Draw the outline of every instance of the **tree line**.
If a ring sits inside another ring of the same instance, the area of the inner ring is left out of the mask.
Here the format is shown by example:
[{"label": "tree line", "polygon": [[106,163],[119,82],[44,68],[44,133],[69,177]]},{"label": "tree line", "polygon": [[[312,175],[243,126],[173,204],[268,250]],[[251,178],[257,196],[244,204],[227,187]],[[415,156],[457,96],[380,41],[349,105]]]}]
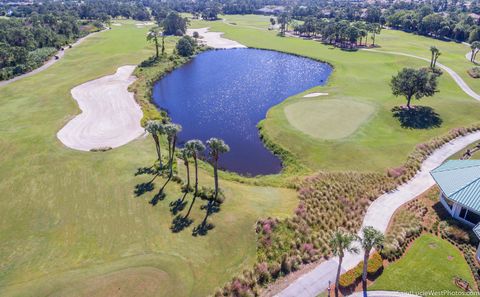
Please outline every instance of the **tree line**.
[{"label": "tree line", "polygon": [[87,30],[98,29],[93,25],[82,27],[77,18],[69,13],[58,13],[60,12],[41,14],[35,12],[24,18],[14,18],[0,19],[0,80],[5,80],[29,71],[40,66],[59,49],[78,38],[87,34]]}]

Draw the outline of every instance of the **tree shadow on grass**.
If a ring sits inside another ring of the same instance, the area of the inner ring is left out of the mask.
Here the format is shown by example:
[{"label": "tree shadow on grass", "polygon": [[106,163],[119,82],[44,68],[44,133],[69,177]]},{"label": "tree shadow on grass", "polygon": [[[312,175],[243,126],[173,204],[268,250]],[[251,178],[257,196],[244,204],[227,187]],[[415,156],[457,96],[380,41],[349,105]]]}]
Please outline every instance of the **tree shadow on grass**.
[{"label": "tree shadow on grass", "polygon": [[188,217],[181,214],[179,214],[172,220],[172,224],[170,228],[173,233],[177,233],[182,231],[186,228],[188,227],[192,224],[193,220]]},{"label": "tree shadow on grass", "polygon": [[152,165],[153,166],[147,167],[141,167],[137,168],[137,172],[133,175],[137,176],[146,174],[151,175],[153,175],[153,177],[150,181],[142,183],[135,185],[135,188],[134,193],[136,197],[138,197],[144,194],[144,193],[153,191],[155,187],[153,183],[158,176],[160,175],[160,171]]},{"label": "tree shadow on grass", "polygon": [[415,106],[410,109],[402,107],[397,106],[392,109],[393,116],[398,119],[400,123],[403,128],[414,129],[428,129],[440,127],[443,121],[433,108],[425,106]]},{"label": "tree shadow on grass", "polygon": [[187,201],[185,201],[185,199],[188,193],[189,192],[185,191],[183,196],[180,198],[174,201],[170,202],[170,210],[173,215],[175,215],[182,211],[185,207],[187,203]]},{"label": "tree shadow on grass", "polygon": [[163,201],[164,200],[166,195],[164,192],[164,190],[167,185],[170,181],[171,180],[171,176],[169,176],[169,177],[164,184],[160,189],[158,192],[149,202],[152,206],[155,206],[159,201]]},{"label": "tree shadow on grass", "polygon": [[194,236],[203,236],[207,235],[209,231],[215,228],[215,226],[213,223],[209,223],[207,220],[209,216],[220,211],[220,204],[216,202],[214,202],[210,200],[206,205],[202,205],[200,209],[205,210],[206,213],[204,218],[202,222],[193,229],[192,234]]}]

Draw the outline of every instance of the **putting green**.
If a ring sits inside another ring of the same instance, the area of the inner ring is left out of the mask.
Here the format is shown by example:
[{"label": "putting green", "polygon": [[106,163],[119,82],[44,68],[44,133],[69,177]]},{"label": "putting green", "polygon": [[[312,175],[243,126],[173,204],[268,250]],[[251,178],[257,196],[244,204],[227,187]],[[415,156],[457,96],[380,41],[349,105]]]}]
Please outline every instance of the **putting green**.
[{"label": "putting green", "polygon": [[327,100],[317,100],[299,101],[295,103],[287,105],[284,109],[285,114],[290,124],[297,129],[315,138],[330,140],[344,138],[354,133],[362,124],[368,120],[375,110],[374,105],[348,100],[331,99]]}]

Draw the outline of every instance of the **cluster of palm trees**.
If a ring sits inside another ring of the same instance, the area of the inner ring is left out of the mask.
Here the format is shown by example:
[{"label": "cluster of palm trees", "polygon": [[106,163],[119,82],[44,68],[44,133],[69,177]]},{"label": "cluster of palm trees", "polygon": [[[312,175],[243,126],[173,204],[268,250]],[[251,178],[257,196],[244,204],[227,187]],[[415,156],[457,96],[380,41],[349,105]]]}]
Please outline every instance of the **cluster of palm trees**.
[{"label": "cluster of palm trees", "polygon": [[[207,146],[214,170],[214,194],[211,200],[216,201],[219,193],[218,172],[218,162],[221,154],[228,152],[230,148],[222,139],[214,138],[210,138],[204,145],[201,140],[195,139],[187,141],[180,152],[180,156],[186,168],[187,181],[184,187],[184,192],[194,191],[194,197],[198,196],[198,159],[207,148]],[[168,170],[168,175],[170,179],[173,174],[173,167],[178,134],[183,129],[180,125],[172,123],[165,124],[158,120],[150,120],[145,124],[145,129],[152,137],[155,143],[158,162],[159,171],[163,171]],[[166,136],[168,149],[168,156],[166,168],[162,161],[162,154],[160,137]],[[194,189],[191,188],[190,177],[190,158],[193,159],[195,171],[195,180]]]},{"label": "cluster of palm trees", "polygon": [[367,286],[367,271],[368,261],[372,249],[381,249],[384,241],[384,234],[370,226],[367,226],[362,229],[362,235],[359,236],[338,230],[333,235],[330,242],[330,247],[334,256],[338,257],[338,268],[335,283],[335,296],[338,297],[341,268],[344,257],[346,253],[358,254],[360,251],[360,246],[364,252],[362,282],[363,292],[365,297],[367,296],[366,290]]},{"label": "cluster of palm trees", "polygon": [[431,53],[431,57],[430,68],[432,68],[432,69],[436,67],[436,64],[438,59],[441,54],[440,50],[435,46],[431,46],[430,49]]},{"label": "cluster of palm trees", "polygon": [[355,45],[363,45],[367,46],[369,33],[371,34],[372,44],[374,47],[376,35],[381,33],[381,25],[377,23],[368,23],[360,21],[355,22],[351,22],[344,20],[339,21],[313,17],[307,17],[303,24],[293,23],[293,29],[296,34],[321,37],[322,41],[332,44],[336,44],[340,46]]}]

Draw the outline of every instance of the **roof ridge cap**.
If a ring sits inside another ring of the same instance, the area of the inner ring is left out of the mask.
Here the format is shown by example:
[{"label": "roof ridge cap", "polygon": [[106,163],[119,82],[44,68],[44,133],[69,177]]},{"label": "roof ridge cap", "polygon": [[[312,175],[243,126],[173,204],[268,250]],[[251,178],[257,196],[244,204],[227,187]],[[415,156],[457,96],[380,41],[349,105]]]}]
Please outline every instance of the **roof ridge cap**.
[{"label": "roof ridge cap", "polygon": [[463,190],[467,187],[476,182],[480,180],[480,176],[476,178],[472,181],[468,183],[464,186],[459,189],[448,196],[452,196]]}]

